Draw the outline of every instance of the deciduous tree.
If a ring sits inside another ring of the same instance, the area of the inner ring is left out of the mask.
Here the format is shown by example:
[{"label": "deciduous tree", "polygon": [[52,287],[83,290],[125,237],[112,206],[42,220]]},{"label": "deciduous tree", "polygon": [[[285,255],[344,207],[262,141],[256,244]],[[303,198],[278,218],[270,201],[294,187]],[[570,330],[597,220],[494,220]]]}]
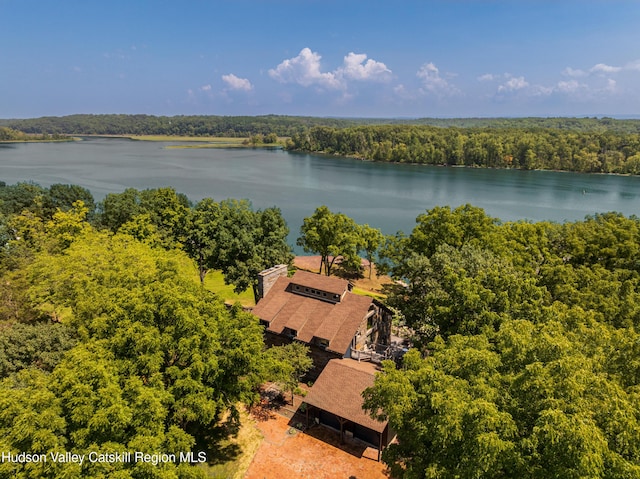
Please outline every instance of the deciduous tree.
[{"label": "deciduous tree", "polygon": [[341,213],[332,213],[325,205],[317,208],[312,216],[304,218],[297,244],[303,248],[305,252],[314,253],[321,255],[320,272],[329,276],[336,260],[340,257],[344,263],[359,266],[360,262],[358,252],[361,248],[361,238],[357,224],[349,217]]}]

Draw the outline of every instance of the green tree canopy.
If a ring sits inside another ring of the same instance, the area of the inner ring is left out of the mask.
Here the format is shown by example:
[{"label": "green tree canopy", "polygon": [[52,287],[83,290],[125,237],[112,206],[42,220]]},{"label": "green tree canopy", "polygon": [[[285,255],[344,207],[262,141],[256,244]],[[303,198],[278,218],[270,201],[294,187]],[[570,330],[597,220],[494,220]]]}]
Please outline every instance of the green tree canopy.
[{"label": "green tree canopy", "polygon": [[340,257],[345,265],[360,267],[360,260],[358,253],[362,245],[362,241],[358,225],[349,217],[341,213],[332,213],[325,205],[317,208],[312,216],[304,218],[297,244],[302,247],[305,252],[318,254],[321,256],[320,271],[329,276],[336,260]]},{"label": "green tree canopy", "polygon": [[635,363],[626,345],[639,339],[636,334],[628,331],[623,333],[587,317],[582,310],[569,310],[559,307],[553,311],[556,319],[537,325],[525,320],[503,322],[500,331],[492,335],[452,336],[446,340],[438,339],[430,345],[430,355],[423,359],[416,349],[406,355],[401,370],[388,362],[372,388],[365,392],[365,406],[377,416],[387,417],[398,434],[399,442],[390,446],[382,455],[396,477],[411,478],[498,478],[587,477],[626,478],[640,474],[640,418],[637,413],[640,398],[637,393],[637,383],[630,386],[618,380],[618,375],[626,374],[623,357]]},{"label": "green tree canopy", "polygon": [[209,269],[220,269],[224,274],[226,284],[233,284],[236,292],[242,292],[252,287],[256,301],[258,300],[257,281],[257,273],[276,264],[290,264],[293,259],[293,254],[286,240],[289,230],[279,209],[274,207],[263,210],[253,211],[250,201],[244,200],[225,200],[218,203],[209,198],[205,198],[196,205],[189,217],[184,247],[190,257],[197,262],[201,282]]},{"label": "green tree canopy", "polygon": [[[227,310],[221,301],[194,281],[188,258],[182,253],[152,247],[126,235],[89,231],[77,238],[63,250],[44,250],[36,254],[34,261],[14,274],[23,274],[28,285],[25,298],[33,310],[49,311],[77,333],[80,342],[70,350],[66,345],[51,352],[65,353],[56,357],[11,353],[3,361],[17,371],[1,382],[0,447],[12,452],[65,451],[75,452],[136,450],[150,453],[192,451],[197,442],[203,442],[223,415],[234,411],[238,403],[255,401],[257,385],[264,374],[260,359],[263,353],[262,330],[256,318],[238,308]],[[193,474],[189,465],[95,464],[81,471],[84,477],[149,477],[188,477]],[[23,476],[56,477],[81,474],[75,465],[57,466],[45,472],[35,473],[30,466],[4,465],[1,471]],[[49,340],[35,337],[31,344],[26,337],[21,344],[46,346]],[[48,375],[32,371],[46,358],[43,369],[52,370]]]}]

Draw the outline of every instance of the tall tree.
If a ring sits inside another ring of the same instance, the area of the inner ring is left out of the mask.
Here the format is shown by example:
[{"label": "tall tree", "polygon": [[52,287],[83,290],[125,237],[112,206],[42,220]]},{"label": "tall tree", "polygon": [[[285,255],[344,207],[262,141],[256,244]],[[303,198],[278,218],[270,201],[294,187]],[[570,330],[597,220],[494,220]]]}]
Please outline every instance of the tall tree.
[{"label": "tall tree", "polygon": [[72,208],[74,203],[81,200],[87,209],[87,219],[92,220],[95,213],[96,206],[94,198],[89,190],[78,185],[62,184],[54,184],[49,187],[43,201],[44,213],[46,217],[51,217],[59,210],[66,211]]},{"label": "tall tree", "polygon": [[197,263],[201,282],[209,269],[221,269],[228,284],[233,284],[236,291],[241,292],[251,287],[256,301],[258,300],[257,275],[260,271],[277,264],[290,264],[294,256],[287,242],[288,228],[278,208],[270,208],[254,212],[249,201],[227,200],[217,203],[207,198],[198,203],[190,215],[184,247],[187,252]]},{"label": "tall tree", "polygon": [[361,245],[369,264],[369,279],[371,278],[372,272],[373,261],[376,253],[381,246],[384,240],[384,236],[380,230],[372,227],[367,224],[360,226]]},{"label": "tall tree", "polygon": [[205,198],[196,204],[188,216],[185,239],[182,246],[189,256],[196,261],[200,282],[204,283],[207,272],[217,266],[217,248],[216,235],[221,225],[221,216],[220,205],[210,198]]},{"label": "tall tree", "polygon": [[333,267],[338,257],[347,264],[360,265],[358,252],[361,248],[362,241],[358,226],[352,219],[341,213],[333,213],[324,205],[317,208],[312,216],[304,218],[297,243],[306,252],[319,254],[321,256],[320,273],[324,272],[329,277]]},{"label": "tall tree", "polygon": [[265,375],[268,380],[281,384],[285,389],[291,393],[293,403],[293,395],[295,390],[304,374],[311,369],[313,365],[313,361],[309,355],[310,348],[304,344],[299,342],[294,342],[281,346],[275,346],[266,350],[264,359],[265,363],[266,371]]}]

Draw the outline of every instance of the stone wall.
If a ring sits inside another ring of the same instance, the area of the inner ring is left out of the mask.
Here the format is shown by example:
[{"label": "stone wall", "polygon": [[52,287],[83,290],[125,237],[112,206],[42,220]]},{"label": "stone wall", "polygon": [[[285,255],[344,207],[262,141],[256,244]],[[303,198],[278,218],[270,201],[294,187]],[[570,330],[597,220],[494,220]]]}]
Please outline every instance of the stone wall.
[{"label": "stone wall", "polygon": [[271,288],[275,283],[279,277],[288,275],[288,267],[285,263],[280,265],[277,265],[258,273],[258,294],[260,299],[266,296]]}]

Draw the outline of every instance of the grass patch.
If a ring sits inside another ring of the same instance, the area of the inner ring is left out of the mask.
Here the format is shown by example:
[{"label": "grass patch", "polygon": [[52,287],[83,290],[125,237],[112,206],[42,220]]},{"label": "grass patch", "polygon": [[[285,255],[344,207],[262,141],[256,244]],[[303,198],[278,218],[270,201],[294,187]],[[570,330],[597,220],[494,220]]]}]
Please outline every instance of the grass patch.
[{"label": "grass patch", "polygon": [[[225,284],[223,272],[219,270],[211,270],[206,274],[204,284],[205,288],[214,293],[227,303],[231,303],[240,302],[241,305],[246,307],[255,306],[253,292],[251,288],[239,294],[234,292],[234,286]],[[184,256],[183,266],[190,269],[193,281],[199,284],[200,282],[199,275],[194,261]]]},{"label": "grass patch", "polygon": [[282,146],[278,143],[274,143],[254,145],[248,142],[248,138],[240,137],[198,137],[186,136],[164,135],[131,135],[125,137],[133,140],[163,142],[182,142],[191,144],[187,144],[169,145],[165,147],[168,149],[188,149],[211,148],[252,148],[261,147],[272,148]]},{"label": "grass patch", "polygon": [[368,296],[377,299],[384,299],[387,297],[384,294],[368,290],[363,289],[356,286],[354,286],[352,290],[353,293],[356,294],[363,296]]},{"label": "grass patch", "polygon": [[222,272],[218,270],[212,270],[214,271],[209,271],[205,277],[205,287],[219,296],[226,302],[234,303],[239,301],[242,306],[255,306],[255,303],[253,293],[251,289],[249,289],[240,294],[233,292],[234,285],[228,285],[224,283],[224,276]]},{"label": "grass patch", "polygon": [[237,431],[225,438],[216,444],[216,451],[211,451],[208,455],[208,464],[203,464],[198,466],[204,470],[207,477],[225,479],[242,479],[245,475],[263,439],[262,434],[242,407],[240,411],[240,426]]},{"label": "grass patch", "polygon": [[158,141],[162,142],[173,141],[203,143],[217,143],[237,145],[241,145],[247,138],[229,137],[199,137],[189,136],[167,135],[127,135],[126,137],[133,140],[148,141]]},{"label": "grass patch", "polygon": [[205,142],[197,144],[181,145],[169,145],[164,148],[171,149],[199,149],[222,148],[267,148],[271,149],[283,146],[276,143],[255,145],[242,143],[233,142],[217,141],[213,141],[211,142]]}]

